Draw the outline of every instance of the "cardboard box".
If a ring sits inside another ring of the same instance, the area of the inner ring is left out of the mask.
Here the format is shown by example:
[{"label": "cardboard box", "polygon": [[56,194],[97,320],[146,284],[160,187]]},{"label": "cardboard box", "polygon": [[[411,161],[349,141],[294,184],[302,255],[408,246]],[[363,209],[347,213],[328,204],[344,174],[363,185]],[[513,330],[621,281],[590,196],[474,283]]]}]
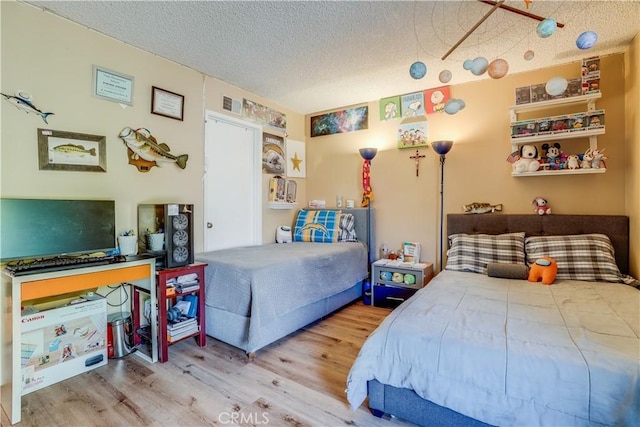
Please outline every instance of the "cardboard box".
[{"label": "cardboard box", "polygon": [[89,300],[22,316],[21,321],[21,338],[22,396],[79,374],[107,364],[107,328],[106,299],[96,296]]},{"label": "cardboard box", "polygon": [[526,86],[524,87],[520,87],[515,90],[516,105],[531,103],[531,86]]},{"label": "cardboard box", "polygon": [[404,263],[419,263],[420,261],[421,244],[416,242],[403,242]]}]

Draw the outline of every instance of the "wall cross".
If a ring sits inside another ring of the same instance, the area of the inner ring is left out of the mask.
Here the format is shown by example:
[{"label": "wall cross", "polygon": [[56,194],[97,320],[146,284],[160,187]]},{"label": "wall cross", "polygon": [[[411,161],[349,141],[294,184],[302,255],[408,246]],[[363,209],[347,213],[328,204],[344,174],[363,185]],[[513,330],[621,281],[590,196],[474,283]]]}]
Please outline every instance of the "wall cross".
[{"label": "wall cross", "polygon": [[419,163],[420,159],[425,157],[425,155],[421,155],[419,154],[419,150],[416,149],[416,154],[408,158],[416,160],[415,161],[416,173],[416,177],[420,176],[419,175]]}]

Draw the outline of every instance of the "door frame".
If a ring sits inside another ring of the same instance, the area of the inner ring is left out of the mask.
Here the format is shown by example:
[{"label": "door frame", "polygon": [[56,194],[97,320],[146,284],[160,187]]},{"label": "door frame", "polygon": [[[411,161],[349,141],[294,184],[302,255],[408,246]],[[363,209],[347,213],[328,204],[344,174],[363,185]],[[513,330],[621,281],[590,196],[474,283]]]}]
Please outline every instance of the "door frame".
[{"label": "door frame", "polygon": [[214,120],[245,128],[253,131],[253,147],[254,155],[253,164],[254,175],[252,180],[253,190],[254,217],[253,226],[253,244],[258,245],[262,244],[262,137],[262,127],[252,122],[239,119],[215,112],[211,110],[205,110],[205,141],[203,147],[204,168],[202,189],[204,205],[203,208],[203,249],[207,244],[207,225],[208,221],[206,209],[209,201],[206,176],[209,165],[209,160],[207,157],[207,143],[208,139],[207,122],[210,120]]}]

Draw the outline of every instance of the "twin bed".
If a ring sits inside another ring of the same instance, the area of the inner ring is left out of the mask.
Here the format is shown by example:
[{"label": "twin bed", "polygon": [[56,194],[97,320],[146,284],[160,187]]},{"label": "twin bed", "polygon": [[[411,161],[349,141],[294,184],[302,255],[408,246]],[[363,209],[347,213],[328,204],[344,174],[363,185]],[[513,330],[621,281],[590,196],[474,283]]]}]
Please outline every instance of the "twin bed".
[{"label": "twin bed", "polygon": [[[365,343],[351,369],[347,383],[347,399],[354,409],[366,400],[374,415],[390,414],[417,424],[433,426],[516,425],[640,425],[640,292],[635,287],[638,283],[629,277],[629,222],[625,216],[560,215],[471,215],[449,214],[446,222],[451,245],[446,270],[438,274],[429,284],[391,313]],[[549,286],[520,279],[489,277],[486,271],[487,263],[524,264],[543,255],[549,255],[558,261],[559,268],[555,283]]]},{"label": "twin bed", "polygon": [[374,227],[374,212],[360,207],[341,211],[321,210],[301,210],[298,214],[293,243],[243,247],[197,254],[196,260],[208,263],[206,269],[205,316],[206,334],[244,350],[251,358],[261,348],[325,316],[362,296],[362,282],[368,275],[367,246],[369,233],[366,226]]}]

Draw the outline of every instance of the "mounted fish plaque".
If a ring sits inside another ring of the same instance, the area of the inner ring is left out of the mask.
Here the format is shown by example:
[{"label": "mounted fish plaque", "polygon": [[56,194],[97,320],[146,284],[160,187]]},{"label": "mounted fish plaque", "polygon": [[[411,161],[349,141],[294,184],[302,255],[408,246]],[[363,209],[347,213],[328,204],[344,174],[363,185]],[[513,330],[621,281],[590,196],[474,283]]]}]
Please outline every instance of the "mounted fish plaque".
[{"label": "mounted fish plaque", "polygon": [[124,142],[128,149],[129,164],[134,165],[141,172],[147,172],[154,166],[161,167],[168,163],[175,163],[180,169],[185,169],[188,158],[187,154],[177,156],[172,154],[167,144],[163,143],[158,143],[155,137],[153,137],[148,129],[140,128],[135,130],[129,127],[126,127],[120,132],[119,136]]}]

